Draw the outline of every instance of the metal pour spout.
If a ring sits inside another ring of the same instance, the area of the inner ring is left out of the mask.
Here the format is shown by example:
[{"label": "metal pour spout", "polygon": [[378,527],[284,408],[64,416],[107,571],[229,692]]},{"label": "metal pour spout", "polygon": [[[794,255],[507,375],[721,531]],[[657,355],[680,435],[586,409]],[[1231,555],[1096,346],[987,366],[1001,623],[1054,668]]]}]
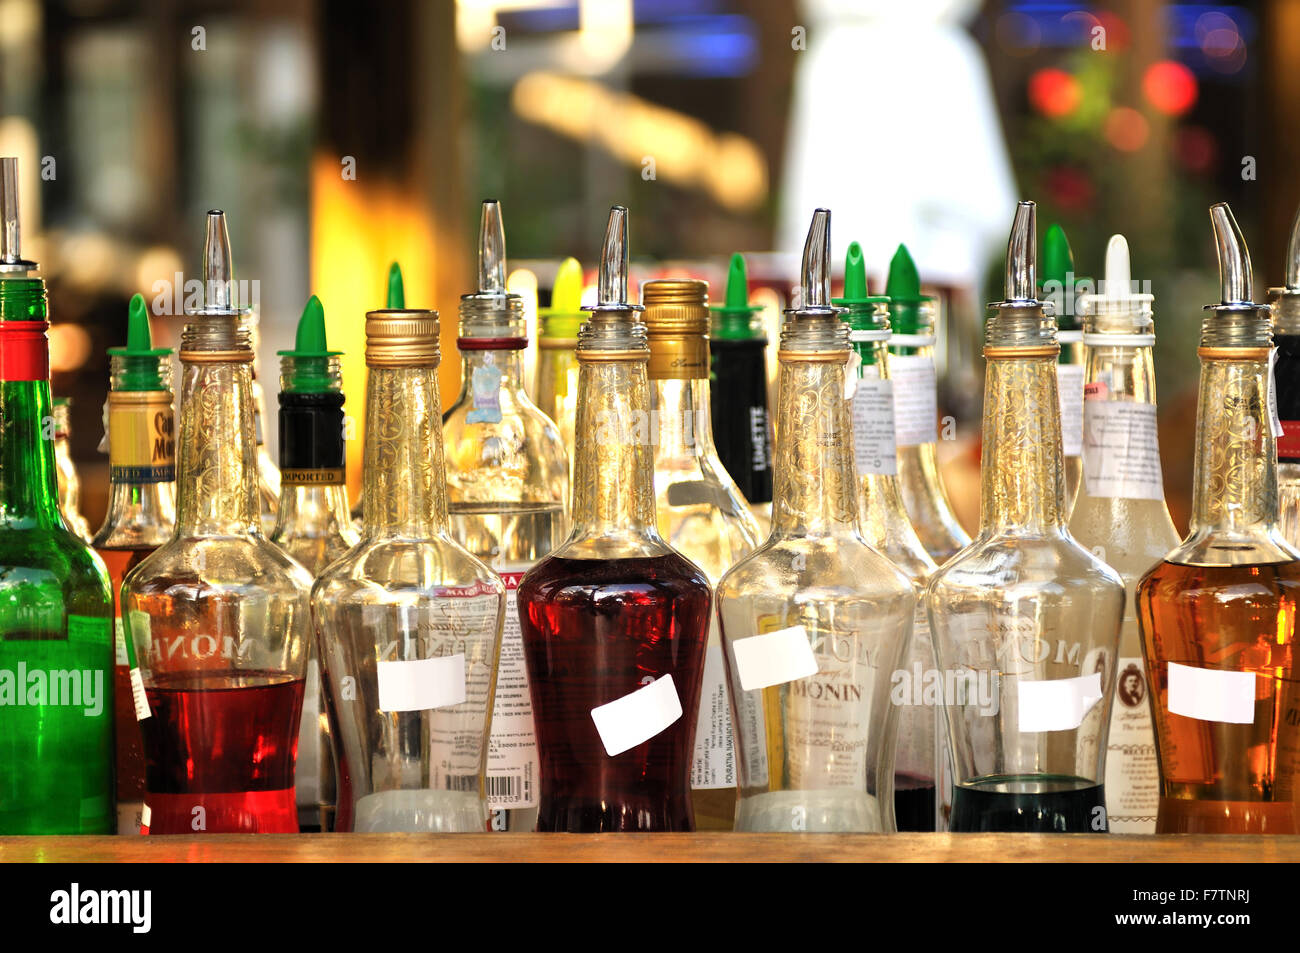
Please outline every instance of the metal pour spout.
[{"label": "metal pour spout", "polygon": [[1298,210],[1292,224],[1290,239],[1288,244],[1286,269],[1285,286],[1287,291],[1300,293],[1300,208]]},{"label": "metal pour spout", "polygon": [[582,309],[594,311],[642,311],[643,307],[630,303],[628,293],[629,273],[628,210],[625,206],[613,206],[610,211],[603,243],[598,276],[598,305]]},{"label": "metal pour spout", "polygon": [[19,209],[18,159],[14,157],[2,157],[0,161],[0,274],[14,273],[23,274],[36,268],[36,263],[22,259],[21,253],[21,235]]},{"label": "metal pour spout", "polygon": [[204,291],[204,311],[209,313],[218,312],[236,313],[238,309],[233,295],[233,280],[234,272],[230,241],[224,211],[211,209],[207,214],[205,241],[201,268]]},{"label": "metal pour spout", "polygon": [[1253,283],[1251,262],[1245,240],[1227,203],[1217,203],[1209,208],[1214,231],[1219,265],[1221,294],[1221,305],[1253,305],[1252,293]]},{"label": "metal pour spout", "polygon": [[496,199],[487,199],[482,204],[478,259],[478,295],[506,295],[506,252],[504,230],[500,204]]},{"label": "metal pour spout", "polygon": [[1009,236],[1005,265],[1004,298],[1005,303],[1037,303],[1036,292],[1036,204],[1032,201],[1019,201]]}]

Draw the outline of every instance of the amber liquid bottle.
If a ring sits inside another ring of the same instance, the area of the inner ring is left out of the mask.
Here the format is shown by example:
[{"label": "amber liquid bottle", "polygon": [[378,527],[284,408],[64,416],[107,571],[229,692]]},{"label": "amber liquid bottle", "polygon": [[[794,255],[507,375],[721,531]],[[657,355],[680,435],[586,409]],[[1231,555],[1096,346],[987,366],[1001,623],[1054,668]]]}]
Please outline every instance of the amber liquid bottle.
[{"label": "amber liquid bottle", "polygon": [[1162,783],[1156,833],[1297,834],[1297,774],[1300,770],[1300,705],[1294,644],[1297,605],[1300,601],[1300,556],[1278,533],[1277,457],[1269,407],[1270,322],[1268,308],[1250,301],[1251,271],[1245,244],[1226,204],[1211,208],[1220,258],[1222,301],[1203,321],[1193,509],[1188,538],[1142,579],[1137,595],[1145,661],[1152,687]]},{"label": "amber liquid bottle", "polygon": [[626,208],[611,211],[601,269],[599,302],[580,331],[577,353],[580,364],[571,537],[524,576],[517,593],[533,709],[541,775],[537,831],[693,831],[690,774],[711,596],[704,573],[668,546],[657,531],[649,421],[646,330],[627,299]]}]

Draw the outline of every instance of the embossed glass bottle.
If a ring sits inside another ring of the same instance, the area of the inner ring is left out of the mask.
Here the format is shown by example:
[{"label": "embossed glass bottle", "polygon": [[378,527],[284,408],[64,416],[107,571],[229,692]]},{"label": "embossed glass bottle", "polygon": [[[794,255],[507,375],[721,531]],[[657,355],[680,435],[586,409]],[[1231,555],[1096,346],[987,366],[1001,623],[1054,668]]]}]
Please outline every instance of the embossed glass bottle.
[{"label": "embossed glass bottle", "polygon": [[499,203],[490,199],[483,203],[480,234],[478,291],[461,297],[458,347],[462,356],[462,388],[443,420],[449,510],[453,537],[500,574],[506,586],[506,607],[487,765],[486,787],[492,831],[532,831],[536,823],[539,774],[531,704],[517,608],[517,587],[525,572],[563,540],[569,471],[568,457],[556,426],[525,395],[522,356],[528,343],[522,297],[506,292],[505,240]]},{"label": "embossed glass bottle", "polygon": [[577,832],[626,831],[688,831],[694,828],[690,790],[691,755],[707,638],[710,593],[706,575],[664,542],[657,529],[654,502],[646,332],[628,298],[627,209],[614,206],[609,217],[601,263],[598,301],[580,330],[576,352],[579,364],[572,532],[566,541],[530,570],[519,585],[518,598],[541,770],[538,830]]},{"label": "embossed glass bottle", "polygon": [[[659,531],[669,545],[701,568],[714,586],[727,570],[761,543],[759,526],[718,457],[711,427],[708,287],[706,282],[689,279],[663,279],[644,282],[641,291],[650,355],[648,367],[655,446],[654,467],[655,499]],[[722,653],[716,623],[711,621],[694,743],[692,794],[697,829],[730,829],[734,826],[736,791],[734,739]]]},{"label": "embossed glass bottle", "polygon": [[1157,433],[1153,349],[1152,295],[1131,291],[1128,245],[1123,236],[1114,235],[1107,249],[1104,290],[1079,299],[1086,353],[1082,480],[1069,525],[1075,539],[1120,573],[1127,590],[1117,669],[1118,677],[1108,736],[1105,785],[1108,826],[1112,833],[1154,833],[1159,793],[1159,775],[1150,702],[1138,628],[1135,592],[1137,581],[1179,542],[1165,502]]},{"label": "embossed glass bottle", "polygon": [[933,647],[923,597],[927,581],[936,568],[908,518],[898,485],[895,428],[895,386],[887,359],[887,343],[891,337],[887,297],[868,297],[865,263],[858,242],[850,243],[845,262],[844,297],[832,301],[843,308],[853,352],[850,404],[858,490],[860,526],[863,538],[910,579],[918,598],[908,652],[900,669],[891,674],[891,703],[897,710],[897,742],[894,757],[894,810],[898,831],[934,831],[940,824],[943,808],[951,802],[948,792],[940,793],[949,773],[945,770],[946,748],[938,733],[942,722],[933,692],[927,700],[923,681],[935,668]]},{"label": "embossed glass bottle", "polygon": [[257,498],[257,452],[253,427],[252,354],[244,312],[238,306],[231,277],[229,241],[223,212],[209,211],[203,265],[205,306],[188,313],[181,344],[182,377],[177,455],[177,521],[174,535],[127,574],[121,591],[136,715],[140,719],[146,760],[146,796],[143,827],[150,833],[297,833],[298,823],[294,795],[295,757],[308,653],[310,574],[262,535]]},{"label": "embossed glass bottle", "polygon": [[140,834],[145,791],[145,758],[131,690],[130,671],[120,600],[121,585],[127,573],[173,536],[175,525],[175,442],[170,348],[153,349],[145,299],[137,293],[130,304],[127,347],[109,349],[111,369],[107,433],[110,457],[110,499],[105,521],[92,543],[108,569],[115,607],[114,717],[116,750],[118,834]]},{"label": "embossed glass bottle", "polygon": [[1006,265],[1006,300],[991,306],[984,353],[987,360],[981,472],[981,528],[974,541],[937,570],[928,588],[927,600],[951,743],[955,785],[950,829],[954,831],[1090,832],[1106,830],[1103,787],[1107,735],[1124,598],[1120,576],[1076,542],[1066,528],[1057,375],[1056,323],[1034,296],[1034,203],[1020,202],[1012,229]]},{"label": "embossed glass bottle", "polygon": [[51,433],[47,299],[44,280],[32,274],[38,266],[20,257],[17,158],[0,158],[0,835],[39,834],[108,834],[114,832],[112,684],[112,600],[104,564],[67,526],[60,513]]},{"label": "embossed glass bottle", "polygon": [[[387,276],[386,295],[386,310],[400,311],[405,309],[405,297],[403,276],[398,262],[394,261],[390,265]],[[352,506],[351,514],[355,531],[360,534],[362,530],[362,519],[364,511],[364,497],[365,487],[363,478],[363,483]]]},{"label": "embossed glass bottle", "polygon": [[1084,357],[1081,317],[1079,311],[1080,292],[1093,290],[1091,279],[1076,277],[1074,270],[1074,257],[1064,230],[1059,224],[1052,223],[1044,234],[1042,264],[1039,282],[1045,304],[1050,303],[1058,324],[1057,340],[1060,350],[1057,369],[1064,471],[1066,484],[1066,516],[1068,520],[1078,494],[1082,471],[1082,448]]},{"label": "embossed glass bottle", "polygon": [[830,211],[816,210],[803,254],[801,306],[787,310],[778,355],[780,366],[772,533],[766,543],[727,572],[717,587],[718,607],[736,735],[740,791],[735,829],[743,831],[862,832],[893,831],[893,750],[897,713],[889,698],[891,677],[905,656],[917,599],[910,580],[864,540],[860,532],[854,446],[845,394],[845,366],[850,354],[847,328],[830,302]]},{"label": "embossed glass bottle", "polygon": [[577,404],[578,364],[575,352],[578,331],[584,318],[581,308],[583,272],[580,264],[575,258],[567,258],[561,264],[553,286],[551,307],[540,311],[541,327],[538,339],[537,406],[557,426],[565,447],[571,454],[575,446],[574,430]]},{"label": "embossed glass bottle", "polygon": [[894,383],[898,486],[911,522],[927,553],[940,564],[971,541],[953,512],[940,474],[937,453],[937,386],[934,354],[936,314],[933,297],[921,294],[917,269],[905,245],[900,245],[891,261],[886,288],[892,333],[889,344],[889,374]]},{"label": "embossed glass bottle", "polygon": [[1283,539],[1277,527],[1277,459],[1269,409],[1270,323],[1268,306],[1253,303],[1251,265],[1244,240],[1225,203],[1210,208],[1220,262],[1221,304],[1206,307],[1198,352],[1201,359],[1193,506],[1188,536],[1140,581],[1136,595],[1160,755],[1161,790],[1156,833],[1296,834],[1300,829],[1300,704],[1296,686],[1300,680],[1294,643],[1300,588],[1300,554]]},{"label": "embossed glass bottle", "polygon": [[312,598],[327,709],[338,770],[337,831],[482,832],[487,828],[484,777],[506,592],[500,577],[453,539],[449,528],[437,368],[440,360],[437,313],[423,309],[369,311],[366,318],[367,387],[362,540],[317,579]]},{"label": "embossed glass bottle", "polygon": [[[338,352],[327,349],[323,306],[314,294],[309,300],[300,319],[294,349],[280,352],[279,434],[281,493],[272,540],[316,577],[359,541],[348,508],[345,465],[343,396]],[[305,832],[332,830],[335,810],[335,770],[327,716],[321,702],[321,679],[314,638],[310,642],[297,754],[296,791],[300,828]]]},{"label": "embossed glass bottle", "polygon": [[1278,463],[1279,525],[1280,533],[1293,547],[1300,548],[1300,208],[1293,221],[1287,252],[1284,285],[1268,291],[1274,325],[1275,364],[1274,374],[1277,411],[1281,430],[1277,437]]},{"label": "embossed glass bottle", "polygon": [[60,507],[69,529],[82,539],[89,542],[93,534],[87,521],[80,510],[81,489],[79,476],[70,450],[70,422],[71,398],[56,396],[53,400],[54,448]]},{"label": "embossed glass bottle", "polygon": [[264,429],[267,418],[265,392],[259,378],[260,332],[260,316],[253,310],[244,310],[243,321],[254,356],[254,361],[251,373],[251,390],[253,406],[253,419],[257,458],[259,520],[263,534],[269,537],[274,530],[281,493],[281,479],[279,470],[265,445],[264,438]]}]

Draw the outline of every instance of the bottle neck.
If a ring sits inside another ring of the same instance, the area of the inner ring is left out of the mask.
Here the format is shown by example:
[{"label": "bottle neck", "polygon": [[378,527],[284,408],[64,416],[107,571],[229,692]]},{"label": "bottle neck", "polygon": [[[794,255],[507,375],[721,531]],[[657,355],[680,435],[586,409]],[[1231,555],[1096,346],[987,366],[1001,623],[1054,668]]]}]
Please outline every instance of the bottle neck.
[{"label": "bottle neck", "polygon": [[1154,367],[1151,347],[1146,345],[1130,346],[1119,344],[1106,344],[1088,347],[1085,365],[1085,398],[1091,396],[1101,399],[1121,399],[1152,405],[1156,404]]},{"label": "bottle neck", "polygon": [[271,537],[278,542],[281,538],[326,536],[340,527],[350,526],[352,522],[345,484],[308,485],[288,484],[282,486],[275,529]]},{"label": "bottle neck", "polygon": [[831,351],[790,356],[785,350],[779,352],[780,364],[774,470],[773,533],[783,536],[857,534],[857,496],[848,405],[844,398],[847,351]]},{"label": "bottle neck", "polygon": [[144,391],[111,390],[108,401],[107,433],[110,459],[110,502],[103,526],[96,536],[96,545],[110,545],[117,531],[128,532],[133,541],[160,543],[171,535],[176,520],[175,497],[175,434],[172,394],[170,390]]},{"label": "bottle neck", "polygon": [[363,491],[363,522],[367,538],[390,536],[425,538],[447,533],[448,523],[440,400],[436,364],[426,366],[370,367],[367,393]]},{"label": "bottle neck", "polygon": [[176,505],[175,484],[170,482],[135,483],[113,480],[110,486],[110,499],[103,525],[95,537],[94,545],[112,547],[119,532],[128,534],[133,548],[146,548],[160,545],[172,536],[176,521]]},{"label": "bottle neck", "polygon": [[55,455],[55,418],[49,383],[49,360],[46,297],[43,281],[37,278],[0,279],[0,523],[13,528],[54,528],[64,526],[59,510]]},{"label": "bottle neck", "polygon": [[[859,506],[862,534],[867,541],[878,548],[885,542],[893,543],[901,537],[911,543],[915,538],[905,506],[896,473],[863,472],[859,476]],[[861,360],[856,369],[858,379],[869,378],[889,379],[888,348],[884,341],[866,341],[853,344]],[[921,554],[925,553],[918,540],[914,547]]]},{"label": "bottle neck", "polygon": [[257,446],[254,433],[251,359],[238,362],[195,359],[202,351],[182,361],[181,414],[178,445],[177,501],[177,532],[179,536],[248,535],[260,533],[258,498]]},{"label": "bottle neck", "polygon": [[715,457],[717,453],[712,432],[709,383],[707,378],[691,379],[665,379],[653,381],[653,403],[657,432],[655,458],[657,470],[662,463],[673,461],[698,461]]},{"label": "bottle neck", "polygon": [[1265,537],[1276,529],[1278,500],[1276,451],[1268,408],[1269,349],[1215,349],[1218,355],[1212,356],[1202,347],[1196,438],[1193,503],[1190,527],[1193,534],[1213,533],[1238,537]]},{"label": "bottle neck", "polygon": [[497,408],[499,401],[511,405],[524,388],[523,350],[519,348],[503,348],[481,349],[468,346],[463,342],[461,347],[462,365],[462,389],[458,401],[469,400],[477,410],[480,404],[484,405],[482,409],[490,411]]},{"label": "bottle neck", "polygon": [[1065,488],[1056,365],[1056,347],[1044,348],[999,348],[1006,354],[996,355],[986,348],[987,360],[981,474],[981,534],[1042,534],[1063,530]]},{"label": "bottle neck", "polygon": [[636,356],[592,361],[580,360],[575,446],[572,539],[628,534],[658,541],[653,486],[653,439],[646,357],[643,351]]}]

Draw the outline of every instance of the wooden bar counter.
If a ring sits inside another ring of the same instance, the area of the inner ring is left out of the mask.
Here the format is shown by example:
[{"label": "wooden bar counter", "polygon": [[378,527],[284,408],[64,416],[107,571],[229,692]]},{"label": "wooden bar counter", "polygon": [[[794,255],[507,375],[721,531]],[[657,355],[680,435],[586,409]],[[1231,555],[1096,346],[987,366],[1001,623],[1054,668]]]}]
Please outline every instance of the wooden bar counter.
[{"label": "wooden bar counter", "polygon": [[412,834],[209,835],[137,837],[84,836],[0,837],[0,862],[127,862],[131,863],[278,862],[336,863],[357,862],[572,862],[576,863],[715,862],[1097,862],[1101,863],[1254,862],[1300,862],[1300,836],[1176,836],[947,834],[840,835],[741,834],[723,833],[615,835],[513,834],[416,835]]}]

